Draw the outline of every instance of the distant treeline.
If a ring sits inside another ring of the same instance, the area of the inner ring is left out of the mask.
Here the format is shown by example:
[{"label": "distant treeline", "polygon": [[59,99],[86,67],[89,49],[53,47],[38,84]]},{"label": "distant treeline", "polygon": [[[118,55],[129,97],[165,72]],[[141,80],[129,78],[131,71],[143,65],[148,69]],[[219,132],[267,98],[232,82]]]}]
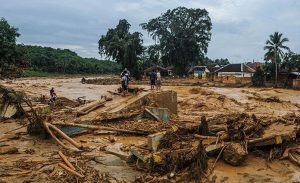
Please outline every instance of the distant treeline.
[{"label": "distant treeline", "polygon": [[30,68],[32,70],[52,73],[73,74],[112,74],[119,73],[121,69],[121,66],[115,62],[104,60],[100,60],[93,58],[83,58],[79,56],[74,52],[67,49],[56,49],[49,47],[34,46],[24,45],[17,45],[22,48],[26,50],[27,56],[31,61]]}]

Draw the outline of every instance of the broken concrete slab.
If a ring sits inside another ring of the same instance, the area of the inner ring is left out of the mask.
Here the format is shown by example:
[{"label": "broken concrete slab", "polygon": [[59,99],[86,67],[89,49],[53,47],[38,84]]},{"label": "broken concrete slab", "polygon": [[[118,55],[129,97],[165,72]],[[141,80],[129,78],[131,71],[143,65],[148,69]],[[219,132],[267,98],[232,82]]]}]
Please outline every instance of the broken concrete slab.
[{"label": "broken concrete slab", "polygon": [[147,97],[149,97],[151,101],[153,101],[161,108],[165,108],[169,109],[170,112],[176,115],[177,115],[178,110],[177,105],[177,93],[174,91],[162,91],[160,92],[152,93]]},{"label": "broken concrete slab", "polygon": [[146,109],[147,109],[153,113],[155,115],[161,120],[165,122],[169,122],[170,120],[170,113],[168,108],[160,108],[150,107],[146,107]]},{"label": "broken concrete slab", "polygon": [[160,139],[164,137],[163,136],[167,133],[165,131],[163,132],[159,132],[154,134],[148,135],[148,139],[147,137],[148,142],[147,144],[149,149],[153,150],[155,153],[157,150],[158,146],[160,142]]},{"label": "broken concrete slab", "polygon": [[115,143],[115,144],[107,146],[106,147],[105,149],[107,153],[113,154],[113,155],[117,156],[123,160],[127,161],[127,160],[130,156],[130,154],[123,151],[120,149],[124,146],[123,145],[122,143]]}]

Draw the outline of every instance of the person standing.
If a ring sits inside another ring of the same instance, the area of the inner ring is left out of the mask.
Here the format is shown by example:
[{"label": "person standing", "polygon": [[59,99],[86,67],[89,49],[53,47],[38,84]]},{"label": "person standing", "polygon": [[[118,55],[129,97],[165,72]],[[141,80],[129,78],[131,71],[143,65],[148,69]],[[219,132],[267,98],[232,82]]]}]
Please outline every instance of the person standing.
[{"label": "person standing", "polygon": [[156,77],[156,90],[160,90],[161,88],[161,74],[159,70],[157,70]]},{"label": "person standing", "polygon": [[50,100],[51,102],[55,102],[55,101],[57,97],[56,93],[55,92],[53,86],[50,91],[50,98],[51,96]]},{"label": "person standing", "polygon": [[122,88],[125,93],[127,93],[128,89],[129,80],[129,76],[127,72],[125,72],[121,79],[122,81]]},{"label": "person standing", "polygon": [[155,83],[157,76],[154,70],[151,71],[153,72],[151,72],[149,77],[150,79],[151,90],[154,90],[155,88]]},{"label": "person standing", "polygon": [[130,77],[130,73],[128,69],[126,68],[125,68],[120,75],[121,77],[121,78],[126,74],[128,74],[128,79]]}]

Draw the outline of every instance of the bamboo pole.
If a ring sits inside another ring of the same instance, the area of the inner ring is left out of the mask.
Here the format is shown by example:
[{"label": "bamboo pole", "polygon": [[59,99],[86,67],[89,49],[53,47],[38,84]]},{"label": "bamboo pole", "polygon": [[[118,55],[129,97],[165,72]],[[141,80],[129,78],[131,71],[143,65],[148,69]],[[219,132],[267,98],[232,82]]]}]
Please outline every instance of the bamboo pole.
[{"label": "bamboo pole", "polygon": [[67,149],[71,149],[70,148],[61,142],[54,134],[49,128],[48,124],[47,123],[43,121],[44,122],[42,122],[44,127],[46,130],[50,135],[58,144]]},{"label": "bamboo pole", "polygon": [[81,178],[82,178],[84,177],[85,176],[73,170],[64,164],[63,163],[59,163],[58,165],[70,173]]},{"label": "bamboo pole", "polygon": [[46,124],[55,131],[65,139],[77,148],[79,149],[82,148],[82,145],[81,145],[68,136],[63,132],[55,126],[49,123]]},{"label": "bamboo pole", "polygon": [[70,163],[66,156],[60,151],[58,152],[60,156],[63,160],[68,166],[70,168],[75,171],[76,170],[74,166]]}]

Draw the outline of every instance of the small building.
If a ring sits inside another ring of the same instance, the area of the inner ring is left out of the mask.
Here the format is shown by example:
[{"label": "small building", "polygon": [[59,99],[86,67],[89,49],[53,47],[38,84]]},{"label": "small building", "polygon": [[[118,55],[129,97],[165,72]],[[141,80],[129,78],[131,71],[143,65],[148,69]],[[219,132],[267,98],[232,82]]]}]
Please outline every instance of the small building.
[{"label": "small building", "polygon": [[202,79],[206,79],[207,74],[210,72],[208,68],[206,67],[208,66],[193,66],[195,67],[191,67],[188,72],[188,74],[193,74],[194,79],[195,78]]},{"label": "small building", "polygon": [[295,89],[300,89],[300,72],[290,72],[288,75],[288,77],[286,85]]},{"label": "small building", "polygon": [[219,69],[214,72],[216,72],[218,76],[222,76],[222,77],[226,76],[243,77],[248,77],[248,78],[252,77],[255,71],[254,69],[247,65],[243,63],[239,63],[241,64],[230,64],[226,65]]}]

